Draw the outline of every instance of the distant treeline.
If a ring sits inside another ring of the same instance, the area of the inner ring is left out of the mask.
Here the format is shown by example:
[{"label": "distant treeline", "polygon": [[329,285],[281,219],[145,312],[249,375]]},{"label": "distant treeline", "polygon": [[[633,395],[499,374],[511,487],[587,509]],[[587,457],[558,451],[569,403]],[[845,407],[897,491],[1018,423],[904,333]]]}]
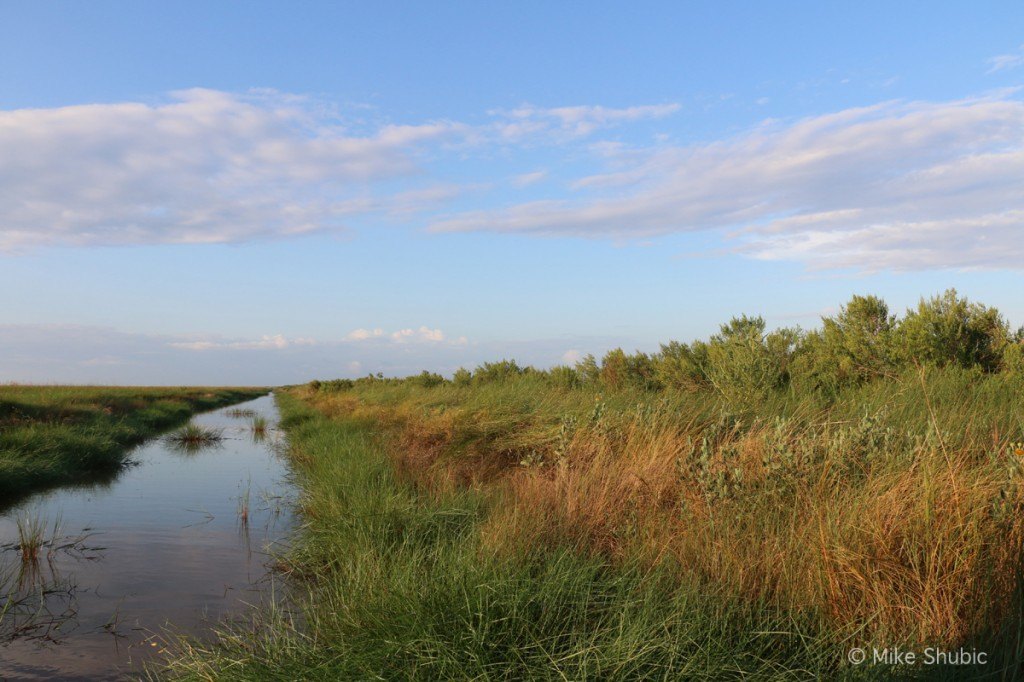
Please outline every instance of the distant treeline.
[{"label": "distant treeline", "polygon": [[831,394],[845,387],[887,377],[893,378],[913,368],[954,366],[986,373],[1008,372],[1024,374],[1024,327],[1014,330],[997,309],[969,301],[952,289],[939,296],[924,300],[900,317],[891,313],[888,304],[877,296],[855,296],[832,317],[824,317],[822,329],[807,331],[794,327],[767,331],[763,317],[734,317],[709,339],[685,343],[674,341],[661,345],[660,353],[626,353],[620,347],[610,351],[600,360],[589,354],[574,366],[556,366],[544,371],[509,360],[484,363],[474,370],[458,369],[451,379],[428,371],[403,379],[386,379],[382,375],[311,383],[312,387],[325,391],[342,390],[373,382],[407,382],[427,387],[449,384],[467,386],[498,382],[529,375],[563,388],[595,387],[604,390],[648,390],[715,391],[728,399],[749,400],[780,389]]}]

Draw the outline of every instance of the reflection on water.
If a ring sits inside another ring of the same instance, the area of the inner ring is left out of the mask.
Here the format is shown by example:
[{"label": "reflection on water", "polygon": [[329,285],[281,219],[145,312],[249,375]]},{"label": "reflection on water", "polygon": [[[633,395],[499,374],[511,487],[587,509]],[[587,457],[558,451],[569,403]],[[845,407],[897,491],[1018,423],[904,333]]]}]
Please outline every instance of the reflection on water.
[{"label": "reflection on water", "polygon": [[[268,550],[285,536],[292,525],[286,467],[273,397],[267,396],[241,405],[197,416],[192,422],[221,432],[223,439],[207,447],[178,449],[164,436],[136,448],[131,455],[136,463],[114,478],[42,492],[0,512],[0,679],[114,679],[137,670],[161,651],[165,628],[202,636],[213,622],[241,613],[268,589]],[[253,420],[262,416],[266,421],[265,431],[254,433]]]}]

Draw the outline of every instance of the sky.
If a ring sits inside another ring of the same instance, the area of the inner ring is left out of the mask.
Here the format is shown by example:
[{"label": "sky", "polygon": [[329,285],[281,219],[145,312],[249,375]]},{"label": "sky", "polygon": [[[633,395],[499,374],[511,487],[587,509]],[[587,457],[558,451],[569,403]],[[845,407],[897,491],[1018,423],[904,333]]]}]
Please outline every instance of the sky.
[{"label": "sky", "polygon": [[617,347],[652,352],[663,342],[707,337],[733,315],[762,315],[770,326],[816,327],[854,294],[879,294],[896,313],[948,288],[998,309],[1017,327],[1024,316],[1024,2],[514,2],[0,2],[0,383],[207,384],[279,385],[326,378],[442,372],[507,357],[545,368]]}]

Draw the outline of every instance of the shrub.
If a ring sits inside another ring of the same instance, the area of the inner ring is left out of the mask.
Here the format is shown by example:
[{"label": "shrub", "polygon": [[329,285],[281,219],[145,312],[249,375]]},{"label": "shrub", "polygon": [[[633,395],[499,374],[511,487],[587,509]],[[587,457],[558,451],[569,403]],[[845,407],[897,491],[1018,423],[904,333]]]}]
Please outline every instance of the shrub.
[{"label": "shrub", "polygon": [[582,384],[589,385],[596,385],[600,380],[600,375],[601,371],[594,354],[587,354],[577,363],[575,368],[580,380]]},{"label": "shrub", "polygon": [[526,373],[526,369],[519,366],[515,360],[504,360],[496,362],[485,363],[477,368],[473,374],[473,379],[474,383],[479,383],[502,382],[512,378],[520,376]]},{"label": "shrub", "polygon": [[949,289],[943,295],[920,301],[916,310],[909,310],[898,329],[900,351],[906,359],[939,366],[954,364],[965,368],[975,366],[989,372],[999,370],[1005,346],[1010,340],[1010,329],[997,309],[970,302],[965,298],[959,297],[955,289]]},{"label": "shrub", "polygon": [[707,356],[707,344],[697,341],[689,345],[674,341],[667,344],[661,344],[661,351],[654,359],[656,376],[660,384],[666,387],[690,391],[695,391],[709,386],[706,374]]},{"label": "shrub", "polygon": [[794,371],[801,383],[805,381],[813,388],[835,390],[842,386],[861,383],[882,376],[891,376],[896,369],[894,339],[896,320],[883,300],[874,296],[855,296],[832,318],[823,318],[823,329],[807,334],[801,345],[797,367]]},{"label": "shrub", "polygon": [[444,384],[446,381],[444,377],[439,374],[424,370],[418,375],[410,377],[410,382],[418,386],[426,388],[430,388]]},{"label": "shrub", "polygon": [[660,385],[657,378],[655,364],[651,357],[646,354],[639,352],[633,355],[628,355],[619,347],[608,352],[603,359],[600,371],[600,381],[608,390],[618,390],[628,388],[643,390],[651,390],[656,388]]},{"label": "shrub", "polygon": [[556,387],[570,389],[579,387],[581,383],[579,374],[576,369],[566,366],[554,366],[544,374],[551,385]]},{"label": "shrub", "polygon": [[709,381],[727,400],[741,402],[763,398],[769,390],[780,387],[788,381],[788,369],[800,336],[798,330],[782,329],[766,334],[766,324],[762,317],[750,318],[744,315],[721,326],[720,333],[712,337],[707,346],[707,356],[706,373]]}]

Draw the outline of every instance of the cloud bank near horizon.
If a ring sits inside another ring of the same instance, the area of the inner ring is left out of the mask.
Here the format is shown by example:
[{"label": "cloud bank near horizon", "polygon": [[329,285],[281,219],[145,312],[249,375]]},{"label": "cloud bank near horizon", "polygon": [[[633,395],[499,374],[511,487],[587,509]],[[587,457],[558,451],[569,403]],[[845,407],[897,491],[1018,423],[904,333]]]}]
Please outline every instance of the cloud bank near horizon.
[{"label": "cloud bank near horizon", "polygon": [[40,383],[80,383],[153,385],[285,385],[317,379],[354,378],[377,372],[390,376],[407,376],[428,370],[450,375],[460,367],[472,368],[486,361],[510,358],[542,368],[563,362],[580,352],[566,349],[582,345],[600,353],[629,340],[572,337],[503,343],[472,341],[462,336],[452,337],[433,327],[399,329],[392,332],[359,330],[337,339],[310,339],[267,334],[257,339],[211,337],[188,337],[127,332],[107,327],[58,324],[0,324],[0,376],[5,381]]},{"label": "cloud bank near horizon", "polygon": [[[0,251],[11,253],[48,246],[232,243],[349,231],[353,224],[376,219],[400,220],[436,232],[484,232],[626,240],[699,232],[719,234],[724,249],[750,258],[802,262],[812,269],[898,270],[1023,268],[1024,253],[1024,104],[1013,90],[947,102],[888,102],[790,121],[767,121],[741,134],[697,144],[679,144],[662,134],[647,146],[631,146],[601,133],[642,121],[652,125],[686,114],[679,105],[535,107],[490,111],[486,122],[431,121],[409,125],[358,125],[307,99],[268,91],[235,94],[195,88],[171,94],[168,100],[0,111]],[[591,167],[575,177],[556,177],[547,167],[517,175],[501,165],[481,181],[513,188],[522,201],[475,197],[471,211],[459,199],[473,190],[443,169],[467,157],[496,164],[493,151],[526,148],[532,143],[557,157],[561,149]],[[1012,68],[1011,54],[998,67]]]}]

